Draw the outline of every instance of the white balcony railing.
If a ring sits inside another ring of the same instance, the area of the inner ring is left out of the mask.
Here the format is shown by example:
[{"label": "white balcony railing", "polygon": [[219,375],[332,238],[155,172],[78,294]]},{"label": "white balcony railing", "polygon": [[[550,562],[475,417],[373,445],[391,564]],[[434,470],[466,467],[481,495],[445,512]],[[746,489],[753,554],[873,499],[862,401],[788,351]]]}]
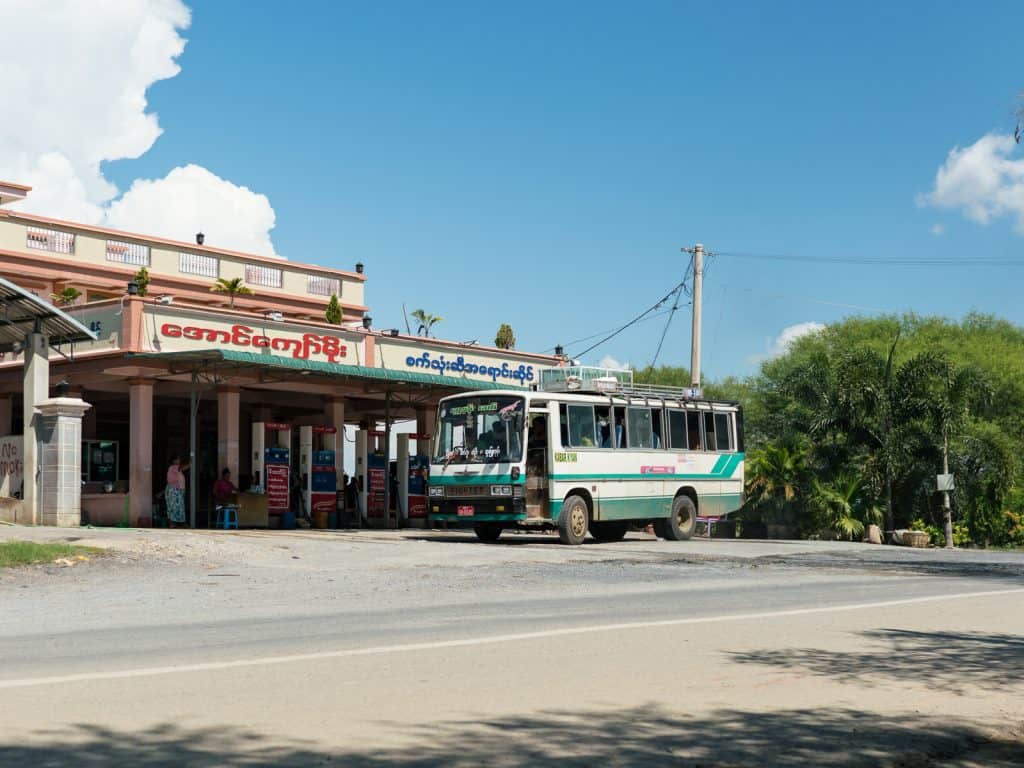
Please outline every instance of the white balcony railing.
[{"label": "white balcony railing", "polygon": [[150,266],[150,247],[141,244],[110,240],[106,240],[106,257],[108,261],[146,267]]},{"label": "white balcony railing", "polygon": [[75,247],[75,235],[71,233],[37,227],[27,227],[26,246],[31,249],[42,250],[65,254],[73,254]]}]

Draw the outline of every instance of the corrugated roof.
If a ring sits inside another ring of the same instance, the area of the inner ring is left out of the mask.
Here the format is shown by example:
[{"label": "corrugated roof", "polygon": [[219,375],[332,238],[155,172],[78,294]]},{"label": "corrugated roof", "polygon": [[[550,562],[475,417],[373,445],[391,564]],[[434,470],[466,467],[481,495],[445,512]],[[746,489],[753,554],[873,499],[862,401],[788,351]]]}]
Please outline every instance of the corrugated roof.
[{"label": "corrugated roof", "polygon": [[4,278],[0,278],[0,351],[11,351],[14,345],[23,343],[25,337],[36,329],[48,336],[52,344],[87,341],[96,341],[96,335],[77,320],[56,307]]},{"label": "corrugated roof", "polygon": [[410,371],[404,371],[292,358],[260,353],[232,350],[210,349],[204,350],[173,352],[129,353],[128,357],[135,359],[162,360],[171,363],[178,362],[195,365],[213,362],[223,362],[235,367],[260,367],[302,371],[337,377],[367,379],[379,381],[456,389],[495,390],[526,389],[503,383],[482,381]]}]

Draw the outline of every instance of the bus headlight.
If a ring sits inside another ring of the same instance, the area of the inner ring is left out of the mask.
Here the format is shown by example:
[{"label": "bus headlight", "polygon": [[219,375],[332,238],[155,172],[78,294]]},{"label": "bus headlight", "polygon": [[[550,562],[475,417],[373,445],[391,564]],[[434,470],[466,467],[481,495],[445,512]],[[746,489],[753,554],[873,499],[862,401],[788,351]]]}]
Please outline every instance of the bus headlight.
[{"label": "bus headlight", "polygon": [[506,485],[492,485],[490,490],[491,496],[503,496],[508,497],[512,496],[512,486]]},{"label": "bus headlight", "polygon": [[429,496],[435,498],[444,496],[444,486],[430,486],[428,490]]}]

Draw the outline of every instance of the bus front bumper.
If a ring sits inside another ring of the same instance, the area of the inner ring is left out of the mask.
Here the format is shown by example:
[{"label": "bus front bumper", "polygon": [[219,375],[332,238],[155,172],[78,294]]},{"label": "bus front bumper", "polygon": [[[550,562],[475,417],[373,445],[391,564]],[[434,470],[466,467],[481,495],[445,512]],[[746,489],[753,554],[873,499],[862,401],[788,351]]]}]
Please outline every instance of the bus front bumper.
[{"label": "bus front bumper", "polygon": [[464,523],[469,524],[480,522],[507,522],[512,523],[526,520],[527,514],[525,500],[506,498],[499,499],[487,498],[471,499],[428,499],[428,517],[431,522]]}]

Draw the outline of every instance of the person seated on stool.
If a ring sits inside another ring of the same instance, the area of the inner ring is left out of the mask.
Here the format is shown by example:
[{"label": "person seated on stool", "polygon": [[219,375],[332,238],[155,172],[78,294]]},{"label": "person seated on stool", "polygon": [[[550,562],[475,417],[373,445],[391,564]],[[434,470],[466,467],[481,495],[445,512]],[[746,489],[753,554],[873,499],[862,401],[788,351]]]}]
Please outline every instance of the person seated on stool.
[{"label": "person seated on stool", "polygon": [[231,474],[229,468],[224,468],[221,473],[221,477],[214,483],[212,493],[214,501],[217,506],[223,506],[235,503],[235,496],[237,489],[231,480]]}]

